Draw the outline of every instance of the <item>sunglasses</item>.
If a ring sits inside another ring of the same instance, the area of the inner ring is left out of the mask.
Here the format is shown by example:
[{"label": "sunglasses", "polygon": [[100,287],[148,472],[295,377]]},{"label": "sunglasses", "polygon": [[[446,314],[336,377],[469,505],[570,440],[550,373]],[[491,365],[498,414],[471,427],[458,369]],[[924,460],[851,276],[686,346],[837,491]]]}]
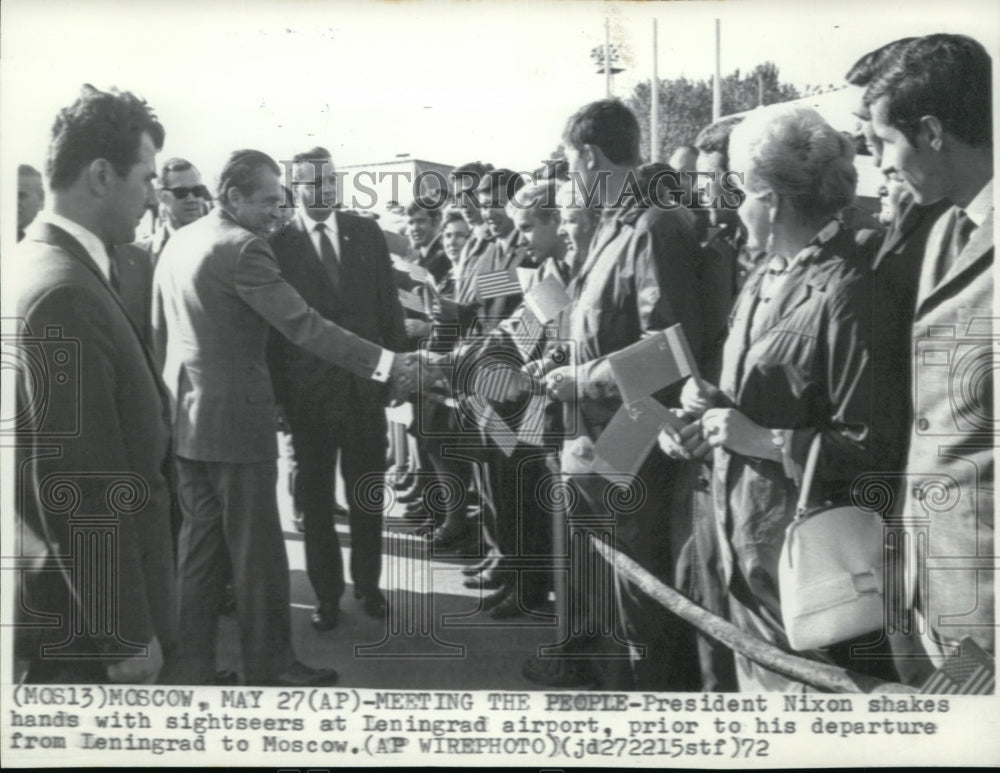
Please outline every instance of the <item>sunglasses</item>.
[{"label": "sunglasses", "polygon": [[170,188],[164,187],[162,190],[171,192],[175,198],[180,199],[187,198],[192,193],[197,197],[208,200],[212,198],[206,186],[202,185],[198,185],[193,187],[178,187]]}]

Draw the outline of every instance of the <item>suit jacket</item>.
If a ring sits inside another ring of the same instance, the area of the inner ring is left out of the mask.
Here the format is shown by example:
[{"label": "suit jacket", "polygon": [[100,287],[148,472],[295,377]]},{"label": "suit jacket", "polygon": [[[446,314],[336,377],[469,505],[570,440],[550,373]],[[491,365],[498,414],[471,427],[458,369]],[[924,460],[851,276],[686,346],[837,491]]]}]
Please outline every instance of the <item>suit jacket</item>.
[{"label": "suit jacket", "polygon": [[[361,337],[392,350],[403,350],[407,344],[403,320],[403,310],[397,294],[390,257],[380,228],[374,222],[361,217],[335,211],[339,240],[339,286],[335,288],[299,217],[295,218],[269,239],[283,277],[300,293],[305,301],[326,319]],[[305,419],[319,409],[359,416],[364,423],[384,422],[384,406],[388,398],[387,387],[381,384],[373,384],[291,342],[282,336],[271,335],[268,349],[268,361],[277,399],[290,415],[300,415]]]},{"label": "suit jacket", "polygon": [[151,307],[154,263],[151,254],[137,244],[117,245],[108,257],[117,264],[118,292],[122,302],[131,320],[138,330],[144,344],[150,347],[152,342]]},{"label": "suit jacket", "polygon": [[934,282],[938,256],[928,252],[923,263],[913,324],[913,411],[907,467],[907,485],[903,512],[919,521],[913,530],[927,530],[929,571],[918,602],[931,626],[953,641],[969,636],[990,653],[994,652],[993,507],[995,427],[992,376],[996,354],[993,267],[994,252],[993,207],[986,221],[972,233],[968,243],[941,280]]},{"label": "suit jacket", "polygon": [[[460,327],[463,333],[469,332],[474,324],[479,320],[478,327],[480,333],[489,333],[501,319],[506,319],[520,305],[523,295],[519,292],[484,300],[479,297],[476,288],[476,278],[480,275],[515,269],[527,260],[527,248],[516,230],[504,238],[490,241],[472,269],[473,275],[468,278],[471,299],[467,303],[459,300],[458,314]],[[466,281],[464,273],[461,280]]]},{"label": "suit jacket", "polygon": [[441,235],[437,234],[428,247],[426,255],[422,254],[419,249],[411,246],[405,259],[418,265],[426,270],[439,282],[443,280],[452,269],[452,263],[445,252]]},{"label": "suit jacket", "polygon": [[[168,396],[151,357],[121,302],[83,246],[60,228],[44,223],[34,225],[11,259],[31,267],[17,296],[18,346],[42,368],[19,372],[17,390],[23,418],[18,427],[18,480],[19,554],[32,560],[32,568],[23,572],[21,615],[36,628],[18,628],[18,639],[27,638],[27,657],[38,659],[38,644],[75,641],[81,650],[119,658],[157,637],[167,653],[175,640],[173,562],[169,520],[170,498],[165,468],[170,464]],[[115,562],[116,600],[109,600],[103,588],[98,599],[77,584],[75,570],[87,571],[72,535],[85,519],[114,512],[115,517],[113,553],[97,560]],[[94,616],[105,603],[112,603],[117,617],[110,635]],[[71,593],[79,597],[80,634],[73,636]]]},{"label": "suit jacket", "polygon": [[161,255],[173,233],[173,231],[165,225],[161,225],[161,227],[153,233],[136,242],[136,246],[146,251],[150,257],[151,267],[154,269]]},{"label": "suit jacket", "polygon": [[175,453],[193,460],[228,462],[258,462],[277,458],[274,393],[266,358],[266,340],[271,327],[297,345],[364,378],[373,376],[383,349],[329,321],[309,305],[283,277],[268,242],[240,226],[227,212],[219,208],[174,234],[161,257],[154,276],[153,321],[154,350],[163,367],[164,379],[174,398]]},{"label": "suit jacket", "polygon": [[[903,206],[887,232],[872,264],[874,295],[879,301],[873,306],[875,335],[872,342],[874,375],[877,393],[909,394],[912,374],[912,328],[918,285],[929,233],[935,222],[951,206],[947,201],[929,206],[918,206],[911,200]],[[881,470],[900,470],[904,466],[912,421],[911,401],[906,400],[900,422],[894,427],[888,428],[893,434],[890,456],[881,461]]]}]

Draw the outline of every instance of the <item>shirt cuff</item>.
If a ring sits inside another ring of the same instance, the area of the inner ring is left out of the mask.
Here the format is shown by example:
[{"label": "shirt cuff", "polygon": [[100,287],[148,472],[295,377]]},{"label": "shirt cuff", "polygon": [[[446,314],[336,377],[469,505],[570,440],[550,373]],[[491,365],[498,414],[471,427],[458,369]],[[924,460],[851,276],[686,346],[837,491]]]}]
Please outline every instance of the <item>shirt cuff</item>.
[{"label": "shirt cuff", "polygon": [[379,360],[373,373],[370,379],[383,383],[388,381],[395,355],[395,353],[386,349],[382,349]]}]

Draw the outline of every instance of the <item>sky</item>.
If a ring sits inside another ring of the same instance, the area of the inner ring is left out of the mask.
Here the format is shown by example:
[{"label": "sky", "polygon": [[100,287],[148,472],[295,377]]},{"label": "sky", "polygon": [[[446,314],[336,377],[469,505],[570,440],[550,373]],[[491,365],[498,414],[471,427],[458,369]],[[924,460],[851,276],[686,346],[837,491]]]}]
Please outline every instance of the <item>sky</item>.
[{"label": "sky", "polygon": [[339,165],[389,161],[400,154],[453,165],[478,158],[521,170],[534,169],[556,147],[566,118],[580,105],[604,96],[605,83],[589,56],[592,48],[603,43],[605,18],[626,71],[615,77],[614,94],[624,96],[652,71],[652,19],[658,21],[658,77],[710,78],[714,67],[714,19],[721,18],[722,74],[773,60],[784,80],[797,86],[841,84],[844,72],[863,53],[898,37],[942,31],[969,33],[993,51],[1000,50],[997,5],[989,0],[879,2],[844,0],[829,5],[755,0],[624,3],[559,0],[490,2],[297,0],[173,0],[154,2],[147,0],[5,0],[0,7],[0,170],[7,181],[19,161],[42,167],[51,123],[58,108],[72,102],[82,82],[131,90],[149,100],[168,132],[161,159],[176,155],[191,159],[211,179],[230,150],[254,146],[280,159],[318,143],[328,147]]}]

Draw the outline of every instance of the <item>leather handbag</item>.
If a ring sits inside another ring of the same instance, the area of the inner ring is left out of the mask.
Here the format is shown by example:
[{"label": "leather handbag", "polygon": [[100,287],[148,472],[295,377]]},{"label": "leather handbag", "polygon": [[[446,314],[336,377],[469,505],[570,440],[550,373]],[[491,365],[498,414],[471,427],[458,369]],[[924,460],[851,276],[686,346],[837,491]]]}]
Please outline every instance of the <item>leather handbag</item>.
[{"label": "leather handbag", "polygon": [[808,501],[820,451],[821,437],[818,433],[811,444],[798,501],[795,520],[787,527],[779,563],[779,589],[784,627],[791,647],[798,651],[823,648],[851,638],[881,629],[884,624],[884,533],[881,515],[850,506],[833,507],[828,503],[809,510]]}]

